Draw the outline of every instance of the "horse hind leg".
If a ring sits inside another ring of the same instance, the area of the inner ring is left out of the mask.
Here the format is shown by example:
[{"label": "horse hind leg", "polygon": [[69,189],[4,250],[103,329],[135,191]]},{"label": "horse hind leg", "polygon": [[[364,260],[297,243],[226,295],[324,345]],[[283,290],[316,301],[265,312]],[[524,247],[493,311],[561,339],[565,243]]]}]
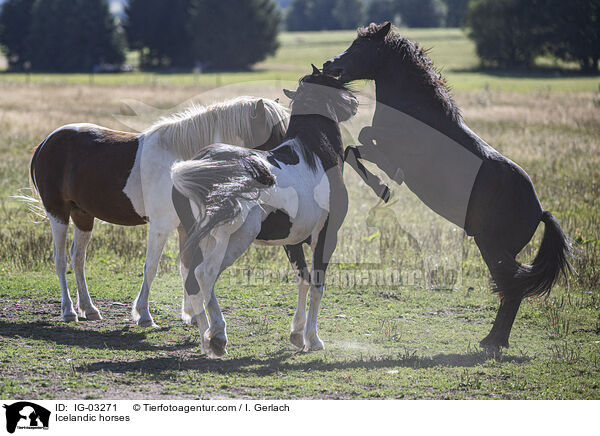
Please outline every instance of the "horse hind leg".
[{"label": "horse hind leg", "polygon": [[[229,226],[222,226],[216,233],[212,232],[211,241],[203,245],[204,250],[208,253],[204,258],[201,264],[194,268],[194,274],[198,283],[210,321],[208,330],[204,331],[203,338],[208,344],[208,357],[219,357],[226,353],[227,338],[226,333],[226,324],[219,306],[214,290],[215,283],[222,272],[236,261],[250,246],[260,232],[261,224],[260,220],[261,214],[260,208],[256,207],[248,213],[240,227],[235,228],[236,224]],[[209,245],[213,246],[211,250],[207,249]]]},{"label": "horse hind leg", "polygon": [[[205,257],[200,254],[201,249],[197,247],[197,251],[194,255],[190,270],[193,274],[189,274],[185,284],[185,291],[184,306],[192,320],[197,324],[201,335],[201,352],[212,358],[220,357],[226,353],[227,338],[226,333],[226,324],[217,301],[214,291],[214,286],[220,273],[220,266],[223,254],[217,253],[220,244],[218,242],[216,247]],[[205,311],[208,310],[210,315],[210,323]]]},{"label": "horse hind leg", "polygon": [[94,217],[84,212],[72,211],[71,215],[75,226],[73,237],[73,242],[71,248],[71,256],[72,264],[76,279],[77,291],[77,311],[80,317],[89,320],[101,320],[102,318],[99,311],[92,302],[87,285],[85,273],[86,250],[92,235]]},{"label": "horse hind leg", "polygon": [[58,277],[61,291],[61,317],[63,321],[68,322],[78,321],[76,310],[74,310],[73,303],[70,296],[68,287],[66,274],[67,270],[67,251],[66,247],[67,243],[68,217],[68,212],[65,219],[57,218],[50,214],[48,214],[52,232],[53,240],[53,255],[55,266],[55,270]]},{"label": "horse hind leg", "polygon": [[494,354],[499,352],[502,346],[503,347],[509,348],[509,336],[515,319],[522,300],[521,299],[509,298],[502,296],[501,298],[500,305],[492,328],[489,334],[480,342],[480,346],[485,349],[488,353]]},{"label": "horse hind leg", "polygon": [[492,243],[478,239],[476,236],[475,240],[489,269],[496,287],[500,295],[500,305],[494,322],[492,328],[487,336],[480,342],[480,346],[485,349],[488,353],[498,353],[502,347],[509,348],[509,336],[519,308],[522,300],[522,296],[513,291],[512,293],[506,292],[502,287],[509,288],[508,281],[513,277],[517,270],[518,265],[514,258],[511,258],[509,254],[496,247]]},{"label": "horse hind leg", "polygon": [[[195,313],[193,304],[188,296],[199,291],[198,283],[192,273],[190,277],[190,265],[186,264],[181,256],[188,235],[182,225],[177,227],[179,239],[180,257],[179,261],[180,267],[180,275],[182,276],[184,292],[183,292],[181,317],[185,324],[194,324],[198,325],[202,336],[208,327],[208,320],[205,310],[199,314]],[[196,254],[196,259],[192,259],[192,270],[202,262],[202,255],[200,249]]]}]

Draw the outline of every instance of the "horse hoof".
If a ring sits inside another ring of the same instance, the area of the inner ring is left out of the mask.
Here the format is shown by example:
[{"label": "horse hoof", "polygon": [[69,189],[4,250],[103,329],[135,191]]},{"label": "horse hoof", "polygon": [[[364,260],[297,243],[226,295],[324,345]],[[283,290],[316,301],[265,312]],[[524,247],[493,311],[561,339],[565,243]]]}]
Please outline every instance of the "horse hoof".
[{"label": "horse hoof", "polygon": [[290,342],[296,347],[300,349],[304,349],[305,344],[304,343],[304,338],[302,333],[295,332],[297,333],[292,332],[290,335]]},{"label": "horse hoof", "polygon": [[499,343],[490,338],[486,337],[479,344],[481,348],[483,348],[484,352],[489,355],[500,355],[502,347],[508,347],[508,343]]},{"label": "horse hoof", "polygon": [[95,312],[86,313],[84,317],[85,317],[86,320],[91,321],[102,320],[102,318],[101,314],[97,311]]},{"label": "horse hoof", "polygon": [[77,322],[78,320],[78,316],[75,314],[68,314],[62,316],[62,320],[65,322]]},{"label": "horse hoof", "polygon": [[319,338],[315,338],[317,339],[313,341],[309,341],[306,345],[304,349],[305,352],[312,351],[317,351],[325,349],[324,345],[323,340],[322,342]]},{"label": "horse hoof", "polygon": [[182,313],[181,318],[184,323],[188,325],[195,325],[196,323],[196,317],[189,315],[185,313]]},{"label": "horse hoof", "polygon": [[158,326],[154,323],[153,319],[143,319],[145,320],[140,319],[139,321],[138,319],[137,325],[140,327],[156,327]]},{"label": "horse hoof", "polygon": [[217,337],[215,336],[210,339],[209,347],[212,352],[216,357],[220,357],[224,355],[226,352],[226,344],[227,342],[225,338]]}]

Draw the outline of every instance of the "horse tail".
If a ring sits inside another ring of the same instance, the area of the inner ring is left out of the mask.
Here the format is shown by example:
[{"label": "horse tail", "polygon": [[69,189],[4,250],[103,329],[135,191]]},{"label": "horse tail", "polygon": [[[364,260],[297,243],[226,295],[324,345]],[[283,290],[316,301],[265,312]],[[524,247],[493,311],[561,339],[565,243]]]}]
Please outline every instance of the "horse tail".
[{"label": "horse tail", "polygon": [[29,172],[30,180],[30,184],[32,189],[39,195],[39,192],[34,173],[35,169],[35,164],[40,150],[45,143],[48,139],[47,137],[44,141],[34,148],[32,156],[30,163],[30,174]]},{"label": "horse tail", "polygon": [[564,275],[568,287],[568,273],[573,270],[570,261],[572,257],[572,249],[571,244],[554,215],[548,211],[544,211],[540,219],[545,224],[545,228],[541,244],[537,254],[531,265],[518,264],[515,274],[501,285],[502,295],[520,295],[521,298],[541,296],[547,295],[560,275]]},{"label": "horse tail", "polygon": [[25,203],[30,212],[42,219],[46,219],[47,217],[45,210],[42,205],[38,187],[35,178],[35,164],[41,147],[47,140],[47,139],[34,148],[30,163],[29,182],[32,195],[28,194],[26,188],[20,189],[17,195],[11,196],[14,198]]},{"label": "horse tail", "polygon": [[[174,187],[173,194],[174,206],[187,234],[187,239],[181,254],[184,263],[189,263],[202,240],[215,228],[224,223],[233,221],[241,212],[240,200],[257,200],[261,190],[274,185],[276,179],[263,161],[247,150],[226,146],[215,146],[196,160],[178,162],[172,166],[171,175]],[[190,219],[191,208],[190,202],[196,203],[200,212],[197,218]],[[181,201],[181,196],[186,197],[189,202]]]}]

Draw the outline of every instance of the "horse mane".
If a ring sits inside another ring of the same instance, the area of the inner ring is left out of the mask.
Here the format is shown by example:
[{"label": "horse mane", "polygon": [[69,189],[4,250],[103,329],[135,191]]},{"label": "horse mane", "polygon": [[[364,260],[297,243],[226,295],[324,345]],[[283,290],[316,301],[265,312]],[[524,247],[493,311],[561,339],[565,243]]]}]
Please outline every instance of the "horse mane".
[{"label": "horse mane", "polygon": [[350,92],[354,92],[353,88],[350,88],[349,84],[343,82],[337,78],[333,76],[327,74],[321,73],[317,74],[313,73],[314,74],[308,74],[299,79],[299,84],[305,83],[309,83],[318,85],[327,86],[333,88]]},{"label": "horse mane", "polygon": [[[396,32],[390,31],[385,38],[384,43],[386,48],[396,55],[399,55],[403,62],[411,67],[423,86],[432,90],[436,98],[442,105],[445,111],[455,119],[461,118],[460,112],[453,99],[450,88],[445,78],[435,66],[433,62],[428,55],[430,49],[424,49],[418,43],[414,43]],[[386,24],[378,24],[372,23],[368,26],[360,28],[357,30],[359,38],[371,38]]]},{"label": "horse mane", "polygon": [[[253,144],[251,120],[252,113],[260,97],[241,96],[229,100],[212,104],[208,106],[193,104],[183,111],[163,118],[144,131],[143,135],[159,134],[161,138],[160,145],[184,160],[191,159],[207,146],[216,142],[232,144],[248,147]],[[289,118],[287,111],[283,106],[273,100],[262,98],[268,124],[274,129],[280,129],[281,137],[285,135]]]},{"label": "horse mane", "polygon": [[[298,145],[298,140],[302,145],[298,149],[309,167],[314,171],[318,165],[314,156],[318,156],[325,170],[336,166],[340,157],[344,152],[337,120],[320,112],[319,104],[323,103],[313,100],[313,93],[322,99],[336,97],[337,92],[333,94],[326,94],[326,90],[317,86],[334,89],[346,92],[352,95],[352,90],[349,85],[332,76],[320,72],[307,75],[300,79],[296,95],[290,103],[294,120],[290,125],[286,134],[286,139],[294,139],[292,146]],[[342,107],[350,105],[350,100],[343,98],[340,92],[338,97],[332,103]],[[309,121],[305,116],[298,117],[297,115],[318,115]],[[330,142],[335,136],[339,136],[339,144]],[[298,98],[303,106],[298,110]],[[304,84],[316,86],[309,86],[305,92]]]}]

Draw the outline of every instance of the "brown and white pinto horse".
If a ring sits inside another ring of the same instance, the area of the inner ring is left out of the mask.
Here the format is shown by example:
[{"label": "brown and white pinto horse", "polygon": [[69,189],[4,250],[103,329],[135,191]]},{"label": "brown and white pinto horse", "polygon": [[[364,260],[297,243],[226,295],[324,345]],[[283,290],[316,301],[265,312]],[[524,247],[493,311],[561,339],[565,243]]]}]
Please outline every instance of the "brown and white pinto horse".
[{"label": "brown and white pinto horse", "polygon": [[[143,279],[140,291],[133,305],[132,318],[139,326],[154,326],[148,305],[149,293],[163,248],[169,234],[180,224],[171,200],[172,183],[169,170],[174,162],[191,158],[203,148],[215,142],[232,142],[251,148],[270,149],[280,143],[286,131],[288,115],[285,109],[275,101],[250,97],[239,98],[205,107],[193,106],[184,112],[162,120],[140,134],[116,131],[92,124],[71,124],[60,127],[47,137],[35,150],[31,161],[30,172],[32,183],[38,193],[50,222],[54,244],[54,261],[61,288],[61,316],[64,321],[77,321],[78,316],[91,320],[102,319],[90,297],[84,272],[86,248],[91,238],[95,218],[111,223],[130,226],[150,223]],[[67,231],[70,218],[75,226],[71,255],[77,286],[77,308],[73,307],[67,284]],[[184,235],[179,227],[180,243],[184,243]],[[190,321],[182,311],[184,321]]]}]

